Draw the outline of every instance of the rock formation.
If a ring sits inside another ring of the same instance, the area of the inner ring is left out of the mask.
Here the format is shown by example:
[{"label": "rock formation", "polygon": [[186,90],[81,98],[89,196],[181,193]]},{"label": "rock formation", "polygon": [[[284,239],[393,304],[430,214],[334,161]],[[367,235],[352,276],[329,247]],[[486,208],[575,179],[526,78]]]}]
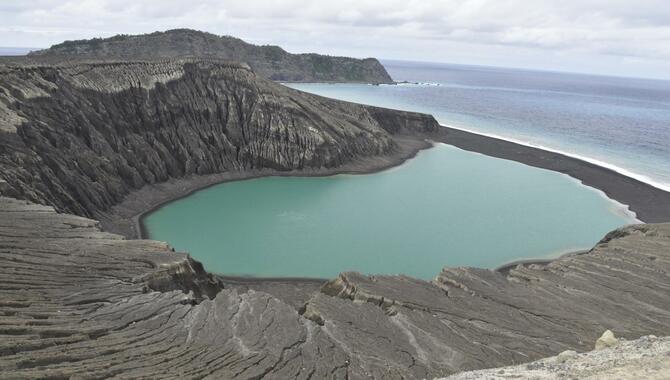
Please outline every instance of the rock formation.
[{"label": "rock formation", "polygon": [[597,350],[615,346],[618,342],[618,340],[614,335],[611,330],[606,330],[600,338],[599,337],[595,344],[595,349]]},{"label": "rock formation", "polygon": [[55,212],[53,208],[8,198],[0,198],[0,373],[16,378],[121,377],[240,378],[422,378],[447,375],[455,372],[527,362],[570,349],[590,351],[603,330],[610,329],[619,336],[633,338],[650,333],[667,335],[670,324],[670,280],[670,224],[630,226],[613,232],[587,254],[561,259],[547,265],[518,266],[506,275],[493,271],[468,268],[445,268],[432,283],[400,276],[365,276],[349,272],[313,291],[303,306],[298,308],[272,285],[265,292],[223,283],[183,253],[173,253],[165,243],[143,240],[129,240],[101,231],[93,220]]},{"label": "rock formation", "polygon": [[47,58],[51,60],[91,59],[148,60],[191,56],[205,58],[215,58],[246,63],[258,74],[270,79],[280,81],[317,82],[353,82],[379,84],[384,83],[393,83],[392,79],[378,60],[373,58],[361,59],[328,56],[316,54],[291,54],[277,46],[256,46],[230,36],[217,36],[213,34],[187,29],[178,29],[142,35],[118,35],[110,38],[70,41],[55,45],[48,49],[34,52],[29,55],[33,58]]},{"label": "rock formation", "polygon": [[625,339],[648,334],[667,335],[670,324],[670,224],[628,226],[611,233],[588,253],[560,259],[546,265],[523,265],[501,272],[471,268],[444,268],[431,283],[402,276],[367,276],[348,272],[324,284],[296,281],[233,281],[207,273],[200,263],[160,242],[128,239],[102,230],[92,216],[102,213],[151,185],[181,179],[265,169],[279,171],[341,168],[354,162],[388,156],[401,149],[399,141],[407,134],[419,139],[433,134],[439,126],[431,116],[340,102],[292,90],[257,76],[247,66],[214,59],[189,58],[131,62],[63,63],[55,66],[22,64],[0,65],[0,226],[0,375],[18,378],[169,377],[192,378],[422,378],[531,361],[568,350],[587,351],[605,329]]},{"label": "rock formation", "polygon": [[616,347],[603,350],[580,354],[574,353],[567,356],[557,356],[526,364],[517,366],[467,372],[462,373],[448,377],[444,380],[494,380],[517,379],[552,380],[558,379],[603,380],[609,379],[626,380],[666,380],[670,371],[670,337],[659,338],[652,335],[642,337],[636,340],[623,342]]},{"label": "rock formation", "polygon": [[259,77],[243,65],[204,59],[175,59],[166,61],[62,64],[58,66],[0,65],[0,170],[8,185],[3,194],[55,206],[58,210],[88,216],[117,204],[133,189],[178,177],[263,168],[282,170],[337,167],[358,158],[393,153],[398,147],[391,135],[410,131],[417,133],[436,131],[439,126],[431,116],[364,106],[329,99],[296,91]]}]

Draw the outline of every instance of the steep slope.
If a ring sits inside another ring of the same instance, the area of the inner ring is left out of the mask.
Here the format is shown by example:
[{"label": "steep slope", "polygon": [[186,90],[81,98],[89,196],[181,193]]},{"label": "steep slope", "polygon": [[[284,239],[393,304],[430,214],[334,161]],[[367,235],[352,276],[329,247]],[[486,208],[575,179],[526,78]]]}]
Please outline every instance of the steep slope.
[{"label": "steep slope", "polygon": [[214,59],[191,58],[127,62],[70,63],[56,66],[19,64],[0,66],[0,178],[0,242],[0,377],[37,378],[177,377],[182,378],[426,378],[462,371],[527,362],[570,349],[587,351],[606,328],[625,338],[670,334],[670,224],[631,226],[612,232],[587,254],[563,258],[546,265],[519,266],[503,273],[473,268],[444,268],[431,283],[402,276],[367,276],[347,272],[319,287],[294,281],[294,289],[269,283],[235,284],[207,273],[200,263],[160,242],[128,239],[101,230],[97,221],[82,216],[96,215],[151,185],[182,178],[269,169],[279,171],[341,168],[353,162],[387,156],[400,148],[399,143],[405,134],[420,138],[433,135],[439,127],[433,117],[336,101],[298,92],[257,76],[247,66]]},{"label": "steep slope", "polygon": [[233,37],[216,35],[209,33],[186,29],[178,29],[142,35],[120,35],[104,39],[95,38],[90,40],[67,41],[47,49],[31,53],[30,57],[40,57],[65,60],[72,59],[106,59],[139,60],[159,59],[190,56],[208,58],[216,58],[246,63],[259,75],[278,81],[333,82],[392,83],[392,79],[378,60],[373,58],[361,59],[328,56],[316,54],[291,54],[277,46],[256,46]]},{"label": "steep slope", "polygon": [[319,97],[290,89],[259,77],[243,65],[215,60],[191,59],[175,59],[161,61],[66,64],[59,66],[0,66],[0,176],[8,183],[0,193],[54,206],[59,210],[86,216],[105,210],[118,203],[129,193],[146,185],[186,176],[267,168],[278,170],[332,168],[357,159],[388,154],[398,148],[391,134],[406,131],[419,134],[437,130],[438,126],[431,116],[363,106]]},{"label": "steep slope", "polygon": [[344,274],[316,291],[301,309],[269,293],[226,286],[204,272],[199,264],[183,254],[171,252],[167,244],[145,240],[128,240],[99,230],[93,220],[54,212],[52,208],[0,197],[0,373],[11,378],[100,378],[117,377],[242,378],[428,378],[462,371],[528,362],[569,349],[588,352],[603,331],[610,328],[618,337],[635,338],[645,334],[668,335],[670,323],[670,224],[631,226],[612,233],[587,254],[558,260],[550,264],[518,267],[507,275],[487,270],[446,268],[433,283],[397,276],[368,277],[353,273]]}]

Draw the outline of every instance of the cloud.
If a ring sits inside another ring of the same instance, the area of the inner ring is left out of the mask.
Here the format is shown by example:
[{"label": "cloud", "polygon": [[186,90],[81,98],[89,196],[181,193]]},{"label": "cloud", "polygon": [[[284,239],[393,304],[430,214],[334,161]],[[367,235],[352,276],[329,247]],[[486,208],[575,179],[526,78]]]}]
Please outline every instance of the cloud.
[{"label": "cloud", "polygon": [[331,53],[372,55],[380,53],[402,58],[405,51],[416,53],[418,47],[428,48],[419,55],[429,58],[432,49],[436,60],[445,56],[434,52],[448,50],[463,52],[471,56],[486,56],[487,52],[502,54],[499,58],[505,60],[509,54],[531,55],[552,54],[603,57],[603,61],[611,61],[612,56],[626,58],[626,63],[648,60],[670,60],[670,8],[665,0],[533,0],[345,0],[335,1],[299,0],[254,0],[236,1],[200,0],[1,0],[0,8],[0,45],[15,46],[45,46],[67,39],[86,38],[124,33],[137,33],[181,27],[190,27],[220,34],[231,34],[253,42],[278,44],[294,50],[317,50]]}]

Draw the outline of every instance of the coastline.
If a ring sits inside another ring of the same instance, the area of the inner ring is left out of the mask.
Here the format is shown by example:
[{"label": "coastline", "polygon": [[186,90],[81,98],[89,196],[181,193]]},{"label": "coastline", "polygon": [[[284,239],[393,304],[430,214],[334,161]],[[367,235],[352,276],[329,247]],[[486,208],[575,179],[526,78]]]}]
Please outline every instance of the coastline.
[{"label": "coastline", "polygon": [[[497,158],[510,160],[531,166],[565,174],[622,205],[635,215],[638,220],[649,223],[670,221],[670,193],[610,169],[558,153],[450,127],[444,126],[439,132],[424,136],[394,136],[398,148],[387,155],[362,159],[339,167],[285,172],[267,169],[222,173],[184,178],[147,186],[128,195],[124,201],[107,212],[96,216],[106,231],[122,234],[128,238],[150,239],[143,223],[143,218],[151,213],[172,202],[188,196],[195,192],[221,183],[272,176],[302,177],[315,176],[329,176],[343,174],[370,174],[395,167],[414,157],[421,151],[430,147],[435,143],[443,143],[465,150]],[[269,279],[254,277],[220,276],[223,280],[232,284],[267,289],[268,284],[284,284],[313,283],[321,280],[296,278],[278,279]],[[546,264],[562,257],[575,254],[571,252],[554,258],[539,257],[518,260],[504,264],[492,270],[504,273],[518,264]]]},{"label": "coastline", "polygon": [[150,239],[143,222],[144,217],[170,203],[190,195],[200,190],[226,182],[246,180],[272,176],[291,177],[321,177],[345,174],[371,174],[395,167],[416,156],[420,151],[432,147],[433,143],[427,139],[432,136],[394,136],[397,147],[394,151],[382,156],[369,157],[351,162],[336,168],[330,168],[284,171],[269,169],[257,169],[246,171],[228,172],[175,179],[166,182],[148,185],[127,195],[121,203],[116,205],[106,212],[95,215],[105,231],[120,234],[129,239]]},{"label": "coastline", "polygon": [[519,145],[534,148],[553,153],[555,153],[592,164],[603,168],[611,170],[619,174],[639,181],[661,190],[670,192],[670,184],[660,183],[644,175],[636,173],[624,168],[593,158],[548,147],[530,142],[509,138],[491,133],[480,132],[464,127],[446,124],[440,124],[442,127],[466,132],[477,135],[505,141]]},{"label": "coastline", "polygon": [[556,260],[574,256],[582,255],[588,253],[591,249],[587,249],[583,250],[578,250],[566,252],[553,257],[542,257],[522,259],[514,260],[503,264],[491,270],[504,274],[508,274],[510,270],[514,269],[517,265],[529,265],[533,264],[544,265],[548,264]]},{"label": "coastline", "polygon": [[[640,222],[653,223],[670,221],[670,193],[646,183],[608,168],[562,154],[494,137],[442,125],[440,132],[426,136],[409,136],[395,137],[398,147],[396,151],[384,156],[370,157],[335,168],[314,169],[298,171],[281,171],[265,169],[240,172],[230,172],[172,180],[165,183],[150,185],[130,194],[122,203],[114,207],[109,212],[98,215],[104,227],[111,232],[119,233],[129,238],[149,238],[142,221],[145,216],[169,203],[190,195],[199,190],[222,183],[271,176],[303,177],[314,176],[329,176],[341,174],[370,174],[391,168],[402,164],[422,150],[433,146],[428,140],[447,144],[458,148],[492,157],[510,160],[531,166],[565,174],[584,185],[602,193],[609,199],[617,202],[628,209]],[[123,219],[132,221],[132,226],[123,223]]]},{"label": "coastline", "polygon": [[658,223],[670,221],[670,193],[652,185],[634,178],[627,176],[612,169],[600,166],[587,161],[562,154],[514,142],[446,126],[442,128],[432,139],[437,142],[448,144],[465,150],[482,154],[492,157],[510,160],[531,166],[565,174],[579,181],[585,186],[601,191],[610,199],[626,206],[633,212],[638,220],[647,223]]},{"label": "coastline", "polygon": [[[601,197],[608,201],[613,207],[612,212],[620,216],[628,218],[633,222],[632,224],[645,223],[637,218],[637,214],[629,208],[629,205],[622,203],[615,199],[611,198],[603,191],[597,188],[591,186],[585,185],[583,181],[570,175],[557,171],[523,163],[519,161],[509,160],[523,165],[535,167],[537,169],[545,170],[565,176],[568,180],[576,182],[579,185],[598,194]],[[436,144],[444,144],[462,150],[466,150],[454,145],[439,141],[435,141]],[[485,154],[474,151],[467,150],[468,152],[481,155],[487,157],[492,157]],[[498,159],[507,160],[504,158],[493,157]]]}]

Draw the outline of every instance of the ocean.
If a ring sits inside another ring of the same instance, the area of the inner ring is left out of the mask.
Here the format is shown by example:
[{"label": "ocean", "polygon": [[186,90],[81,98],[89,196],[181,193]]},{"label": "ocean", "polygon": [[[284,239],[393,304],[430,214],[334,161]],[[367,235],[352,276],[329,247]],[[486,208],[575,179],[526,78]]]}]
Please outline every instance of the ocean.
[{"label": "ocean", "polygon": [[613,77],[447,64],[394,61],[381,61],[394,80],[410,82],[397,85],[333,84],[286,84],[291,87],[328,97],[385,107],[430,113],[442,124],[470,131],[562,153],[603,166],[670,192],[670,81]]}]

